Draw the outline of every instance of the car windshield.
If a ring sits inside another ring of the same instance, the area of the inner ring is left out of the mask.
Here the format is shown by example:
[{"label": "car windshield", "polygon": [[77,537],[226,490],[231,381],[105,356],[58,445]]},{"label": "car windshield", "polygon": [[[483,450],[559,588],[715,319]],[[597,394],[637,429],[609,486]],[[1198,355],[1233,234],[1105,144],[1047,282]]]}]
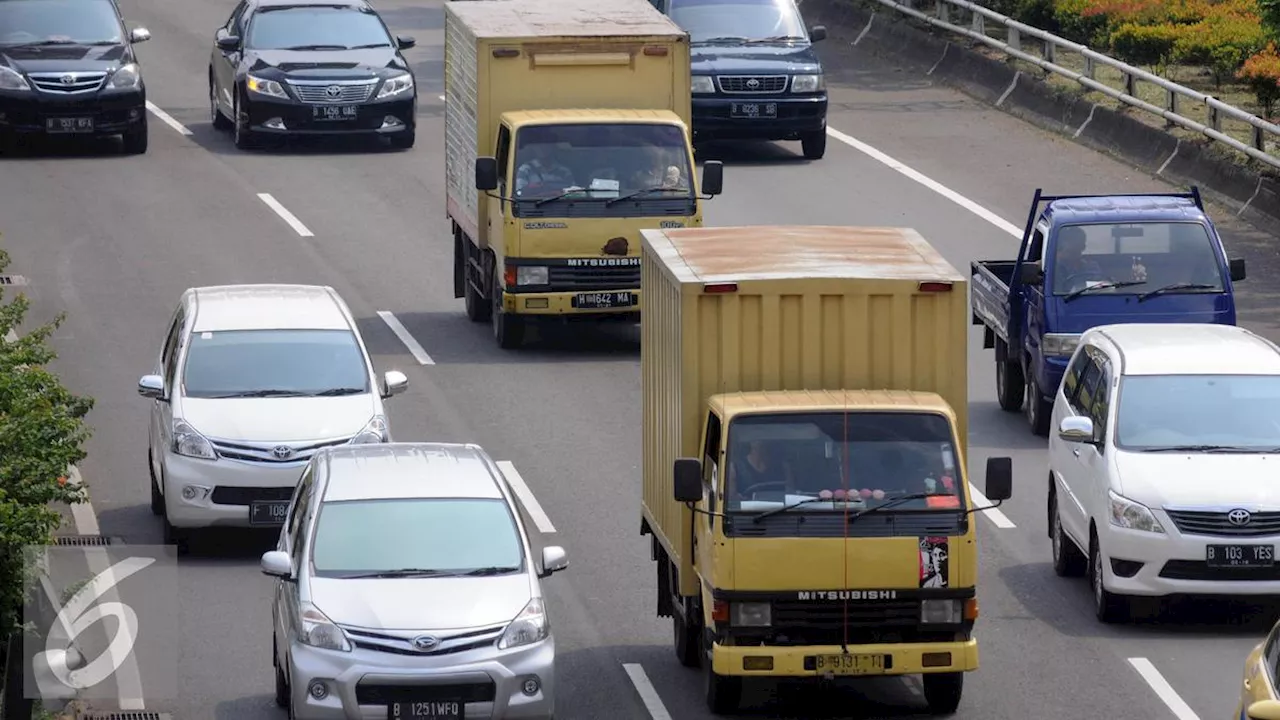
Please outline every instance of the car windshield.
[{"label": "car windshield", "polygon": [[9,46],[33,44],[80,44],[118,44],[123,42],[121,26],[113,3],[108,0],[3,0],[0,4],[0,46]]},{"label": "car windshield", "polygon": [[[933,493],[937,496],[894,503],[896,509],[958,509],[963,501],[953,435],[949,421],[940,414],[917,412],[851,412],[847,413],[773,414],[740,416],[730,421],[725,462],[727,467],[726,511],[761,512],[804,501],[797,511],[824,511],[871,508],[908,494]],[[853,494],[853,503],[833,502]]]},{"label": "car windshield", "polygon": [[684,131],[679,126],[664,124],[570,124],[533,126],[520,129],[516,135],[515,174],[515,196],[522,200],[551,198],[567,193],[565,200],[610,200],[636,191],[646,191],[653,198],[690,198],[692,192],[688,152]]},{"label": "car windshield", "polygon": [[1275,452],[1280,446],[1280,376],[1226,375],[1176,375],[1172,376],[1124,376],[1119,387],[1115,445],[1123,450],[1142,451],[1197,446],[1213,446],[1217,448]]},{"label": "car windshield", "polygon": [[197,332],[191,336],[183,376],[183,391],[186,397],[201,398],[263,396],[359,394],[369,392],[370,380],[364,355],[354,334],[348,330],[251,330],[241,331]]},{"label": "car windshield", "polygon": [[1205,226],[1194,222],[1143,222],[1145,223],[1068,225],[1058,229],[1052,270],[1054,294],[1065,295],[1096,285],[1098,293],[1142,294],[1171,285],[1193,285],[1164,291],[1170,293],[1223,292],[1223,278],[1215,246]]},{"label": "car windshield", "polygon": [[497,568],[514,572],[523,568],[523,548],[516,524],[506,503],[496,499],[431,499],[360,500],[327,502],[320,508],[312,544],[312,566],[316,575],[322,577],[339,577],[401,572],[428,575],[460,574]]},{"label": "car windshield", "polygon": [[729,41],[745,41],[769,39],[807,41],[808,34],[794,0],[671,0],[669,15],[674,22],[688,33],[692,43],[703,43],[714,40]]},{"label": "car windshield", "polygon": [[283,49],[344,49],[358,47],[392,47],[391,38],[375,13],[365,9],[309,6],[261,10],[252,17],[245,46],[260,50]]}]

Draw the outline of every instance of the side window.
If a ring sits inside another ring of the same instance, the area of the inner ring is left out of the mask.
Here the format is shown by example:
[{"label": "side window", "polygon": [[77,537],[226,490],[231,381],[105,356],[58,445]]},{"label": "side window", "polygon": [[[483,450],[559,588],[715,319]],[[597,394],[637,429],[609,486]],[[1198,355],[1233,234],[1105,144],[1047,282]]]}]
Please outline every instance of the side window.
[{"label": "side window", "polygon": [[176,386],[176,379],[178,362],[183,346],[183,335],[185,320],[185,312],[180,309],[176,315],[169,331],[162,357],[165,387],[170,390]]},{"label": "side window", "polygon": [[499,130],[496,148],[496,158],[499,169],[499,194],[505,196],[506,194],[506,182],[508,170],[508,164],[510,157],[511,134],[509,128],[502,124]]},{"label": "side window", "polygon": [[1045,235],[1044,237],[1044,226],[1037,226],[1033,232],[1030,244],[1027,251],[1027,257],[1023,259],[1028,262],[1036,263],[1040,263],[1043,256]]},{"label": "side window", "polygon": [[1070,402],[1074,401],[1080,383],[1081,377],[1090,360],[1089,347],[1084,345],[1075,355],[1064,377],[1063,384],[1064,397]]},{"label": "side window", "polygon": [[1112,379],[1112,372],[1109,363],[1100,358],[1101,366],[1100,378],[1096,388],[1093,393],[1092,402],[1088,412],[1094,425],[1096,437],[1101,437],[1106,427],[1109,405],[1109,390]]},{"label": "side window", "polygon": [[240,32],[243,28],[242,21],[242,16],[247,7],[247,2],[242,1],[236,5],[224,27],[230,34],[239,36]]},{"label": "side window", "polygon": [[[704,447],[703,466],[703,481],[708,490],[708,511],[717,512],[717,490],[716,486],[719,476],[718,459],[721,435],[721,420],[714,412],[709,412],[706,427],[706,439]],[[706,515],[710,524],[714,524],[714,516]]]},{"label": "side window", "polygon": [[1071,404],[1076,414],[1086,415],[1090,413],[1094,403],[1094,399],[1102,374],[1101,369],[1096,361],[1090,360],[1084,371],[1074,400]]},{"label": "side window", "polygon": [[307,509],[311,498],[313,485],[309,474],[301,481],[294,500],[294,511],[289,520],[290,551],[295,567],[299,567],[301,563],[303,540],[302,534],[307,516]]}]

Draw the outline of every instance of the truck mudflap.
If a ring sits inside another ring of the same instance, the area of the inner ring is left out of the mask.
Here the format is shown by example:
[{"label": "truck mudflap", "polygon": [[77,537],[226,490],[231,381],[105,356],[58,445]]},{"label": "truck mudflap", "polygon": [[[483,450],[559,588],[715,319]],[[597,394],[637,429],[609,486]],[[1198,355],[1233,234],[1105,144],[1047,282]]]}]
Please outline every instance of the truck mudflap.
[{"label": "truck mudflap", "polygon": [[717,644],[712,645],[712,667],[716,675],[746,677],[809,677],[820,678],[881,676],[938,673],[970,672],[979,668],[977,639],[971,638],[965,641],[945,642],[850,645],[847,652],[840,646],[724,646]]}]

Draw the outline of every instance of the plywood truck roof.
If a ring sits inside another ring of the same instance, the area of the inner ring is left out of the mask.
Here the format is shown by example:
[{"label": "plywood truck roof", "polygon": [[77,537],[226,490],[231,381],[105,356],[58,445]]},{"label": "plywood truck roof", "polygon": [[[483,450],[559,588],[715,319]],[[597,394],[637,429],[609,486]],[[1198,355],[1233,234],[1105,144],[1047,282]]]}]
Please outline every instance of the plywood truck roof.
[{"label": "plywood truck roof", "polygon": [[532,38],[565,36],[576,37],[601,37],[615,35],[659,36],[682,36],[685,32],[644,0],[459,0],[446,3],[450,11],[460,18],[478,38]]},{"label": "plywood truck roof", "polygon": [[680,282],[704,282],[720,280],[771,280],[805,278],[895,279],[922,281],[964,282],[965,278],[913,229],[885,227],[804,226],[748,226],[744,227],[697,228],[644,232],[646,242]]}]

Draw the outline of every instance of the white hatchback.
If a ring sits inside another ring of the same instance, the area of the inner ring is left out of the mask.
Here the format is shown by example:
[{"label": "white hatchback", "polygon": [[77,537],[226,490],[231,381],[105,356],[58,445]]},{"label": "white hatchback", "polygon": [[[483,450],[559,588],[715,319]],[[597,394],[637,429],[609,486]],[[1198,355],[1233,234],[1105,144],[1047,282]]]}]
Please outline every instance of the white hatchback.
[{"label": "white hatchback", "polygon": [[392,441],[382,401],[406,389],[408,378],[399,371],[387,371],[380,384],[349,308],[331,287],[263,284],[193,288],[185,291],[171,320],[153,372],[139,379],[138,393],[152,400],[148,447],[152,513],[164,517],[165,541],[183,548],[191,529],[215,526],[281,526],[301,470],[318,449],[341,445]]},{"label": "white hatchback", "polygon": [[1089,574],[1097,617],[1107,623],[1128,619],[1134,596],[1205,595],[1280,595],[1280,567],[1274,560],[1280,540],[1280,485],[1274,481],[1280,458],[1280,347],[1241,327],[1206,324],[1127,324],[1096,327],[1084,333],[1056,396],[1049,450],[1048,520],[1055,570],[1059,575]]}]

